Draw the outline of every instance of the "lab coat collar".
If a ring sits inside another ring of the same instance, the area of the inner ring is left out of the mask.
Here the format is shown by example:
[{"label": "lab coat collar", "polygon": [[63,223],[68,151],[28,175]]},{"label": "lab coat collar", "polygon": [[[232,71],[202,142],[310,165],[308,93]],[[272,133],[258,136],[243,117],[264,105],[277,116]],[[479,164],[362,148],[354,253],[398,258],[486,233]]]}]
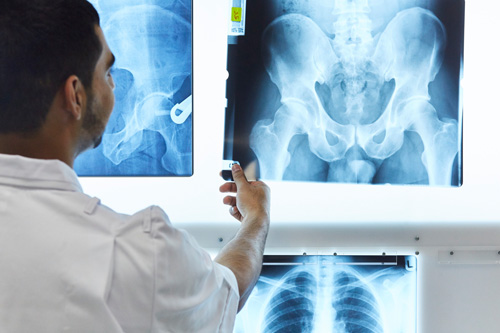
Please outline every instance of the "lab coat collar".
[{"label": "lab coat collar", "polygon": [[58,190],[78,192],[83,192],[76,174],[73,169],[61,161],[57,160],[47,160],[27,158],[21,156],[0,154],[0,185],[5,185],[19,187]]}]

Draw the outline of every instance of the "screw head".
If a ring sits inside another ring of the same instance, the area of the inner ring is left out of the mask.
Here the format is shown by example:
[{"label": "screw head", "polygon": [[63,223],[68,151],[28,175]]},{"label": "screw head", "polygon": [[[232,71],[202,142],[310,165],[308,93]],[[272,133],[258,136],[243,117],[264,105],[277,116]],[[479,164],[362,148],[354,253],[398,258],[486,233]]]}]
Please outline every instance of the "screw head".
[{"label": "screw head", "polygon": [[221,237],[219,237],[218,240],[219,242],[223,242],[224,239]]},{"label": "screw head", "polygon": [[417,235],[415,238],[415,241],[419,241],[420,239],[419,235],[418,237]]},{"label": "screw head", "polygon": [[416,255],[418,256],[420,254],[419,251],[416,251],[415,254]]},{"label": "screw head", "polygon": [[450,251],[450,255],[454,255],[454,252],[452,251]]}]

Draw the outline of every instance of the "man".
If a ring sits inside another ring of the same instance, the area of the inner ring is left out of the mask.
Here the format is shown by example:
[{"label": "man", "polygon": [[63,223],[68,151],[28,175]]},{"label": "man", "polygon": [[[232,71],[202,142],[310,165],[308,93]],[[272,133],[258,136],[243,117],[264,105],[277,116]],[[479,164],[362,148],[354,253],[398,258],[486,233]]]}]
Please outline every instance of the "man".
[{"label": "man", "polygon": [[115,59],[100,28],[98,14],[86,0],[1,0],[0,7],[0,332],[231,332],[236,311],[241,308],[256,282],[261,268],[263,251],[269,224],[269,189],[263,182],[248,182],[239,166],[232,168],[235,182],[221,185],[220,192],[231,193],[223,199],[233,216],[242,223],[236,237],[224,247],[213,262],[188,234],[174,228],[163,211],[157,207],[150,207],[131,216],[119,214],[100,204],[99,200],[85,195],[72,168],[75,158],[82,152],[99,144],[114,104],[114,81],[109,71]]}]

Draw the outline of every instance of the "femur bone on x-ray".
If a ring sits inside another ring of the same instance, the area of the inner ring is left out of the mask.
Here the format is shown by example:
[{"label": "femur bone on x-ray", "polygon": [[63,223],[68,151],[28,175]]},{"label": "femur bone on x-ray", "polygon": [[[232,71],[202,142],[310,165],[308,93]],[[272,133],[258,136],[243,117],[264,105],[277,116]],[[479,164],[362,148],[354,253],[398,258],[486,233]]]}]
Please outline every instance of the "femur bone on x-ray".
[{"label": "femur bone on x-ray", "polygon": [[[276,0],[270,6],[277,12],[282,11],[264,28],[260,41],[262,64],[270,80],[279,91],[279,103],[274,110],[262,112],[263,116],[255,122],[250,132],[249,145],[258,160],[261,178],[277,180],[287,179],[363,183],[427,183],[431,185],[450,185],[457,172],[460,156],[460,141],[458,101],[458,78],[454,81],[456,106],[448,106],[438,99],[447,91],[440,91],[431,98],[430,86],[442,68],[448,41],[446,27],[431,10],[417,6],[417,1],[385,1],[351,0],[321,1],[298,1]],[[449,83],[456,78],[447,76]],[[435,91],[441,89],[439,85],[434,86]],[[418,1],[428,4],[432,1]]]},{"label": "femur bone on x-ray", "polygon": [[192,71],[191,22],[191,0],[91,0],[100,14],[102,28],[111,50],[117,56],[112,72],[116,86],[115,91],[116,101],[114,110],[103,138],[101,146],[82,155],[77,161],[75,168],[81,175],[119,175],[142,176],[154,175],[169,176],[192,175],[192,107],[191,84]]}]

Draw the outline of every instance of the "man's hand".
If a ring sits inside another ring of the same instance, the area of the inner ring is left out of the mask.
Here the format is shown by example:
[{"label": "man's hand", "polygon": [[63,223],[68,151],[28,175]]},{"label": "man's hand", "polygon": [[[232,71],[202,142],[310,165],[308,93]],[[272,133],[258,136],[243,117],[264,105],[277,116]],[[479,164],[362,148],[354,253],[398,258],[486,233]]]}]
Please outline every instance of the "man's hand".
[{"label": "man's hand", "polygon": [[267,218],[268,220],[270,209],[270,191],[268,186],[264,183],[260,181],[256,181],[248,182],[242,169],[238,164],[234,164],[232,170],[234,182],[230,182],[226,183],[219,188],[222,193],[236,193],[236,196],[227,195],[223,200],[224,204],[231,206],[230,209],[230,214],[242,223],[245,220],[253,220],[256,218]]},{"label": "man's hand", "polygon": [[223,200],[224,204],[231,206],[230,211],[231,215],[241,222],[241,226],[235,237],[227,244],[223,248],[215,259],[216,262],[231,269],[235,276],[238,284],[240,299],[238,311],[243,307],[258,279],[261,271],[265,244],[268,232],[270,220],[270,191],[267,185],[259,181],[248,182],[243,171],[239,165],[235,164],[232,168],[233,178],[236,181],[226,183],[219,188],[222,193],[236,193],[236,196],[228,195]]}]

